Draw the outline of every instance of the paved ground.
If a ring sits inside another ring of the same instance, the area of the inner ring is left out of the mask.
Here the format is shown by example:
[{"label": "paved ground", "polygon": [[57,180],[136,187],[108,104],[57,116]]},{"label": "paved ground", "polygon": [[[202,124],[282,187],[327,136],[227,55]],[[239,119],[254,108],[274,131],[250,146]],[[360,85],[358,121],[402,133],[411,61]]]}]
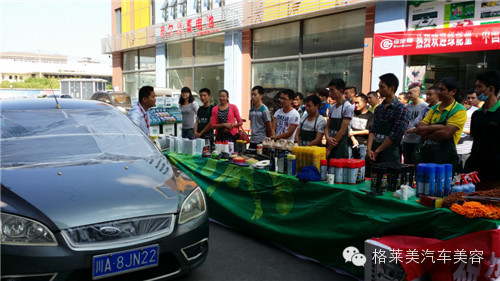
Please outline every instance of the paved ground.
[{"label": "paved ground", "polygon": [[205,263],[189,275],[176,279],[176,281],[250,281],[265,281],[269,280],[276,281],[304,281],[316,280],[341,281],[352,281],[357,280],[347,276],[338,274],[334,271],[324,267],[314,262],[303,260],[295,256],[262,241],[255,240],[235,231],[226,228],[211,221],[210,227],[209,254]]}]

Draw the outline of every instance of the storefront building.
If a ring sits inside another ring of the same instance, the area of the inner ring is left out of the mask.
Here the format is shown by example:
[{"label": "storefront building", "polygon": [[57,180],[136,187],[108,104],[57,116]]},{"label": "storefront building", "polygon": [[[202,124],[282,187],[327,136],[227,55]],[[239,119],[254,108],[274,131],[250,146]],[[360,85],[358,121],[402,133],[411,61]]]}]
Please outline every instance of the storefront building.
[{"label": "storefront building", "polygon": [[[402,77],[404,82],[401,91],[407,89],[408,85],[414,82],[419,82],[425,87],[429,87],[439,82],[442,78],[450,76],[456,78],[460,81],[462,89],[460,94],[461,98],[465,97],[466,91],[475,87],[475,78],[478,73],[487,69],[493,69],[500,70],[500,1],[465,1],[408,1],[407,5],[393,8],[408,15],[404,29],[379,29],[375,28],[374,41],[374,71],[390,61],[401,65]],[[389,17],[388,9],[376,9],[376,16]]]},{"label": "storefront building", "polygon": [[260,85],[267,89],[286,88],[305,93],[320,87],[325,87],[333,77],[343,78],[348,85],[356,86],[358,90],[368,91],[371,83],[371,64],[375,1],[352,0],[346,1],[271,1],[267,0],[253,1],[236,1],[208,0],[186,1],[179,0],[125,1],[112,0],[113,31],[114,36],[103,39],[103,52],[113,54],[113,85],[137,98],[137,89],[144,85],[151,85],[155,87],[179,89],[185,85],[196,91],[204,87],[212,89],[212,103],[217,103],[217,91],[224,88],[229,91],[230,102],[238,105],[243,118],[247,118],[250,105],[250,90],[253,86]]},{"label": "storefront building", "polygon": [[[445,76],[455,76],[461,81],[463,89],[473,88],[475,74],[486,68],[496,68],[498,64],[500,43],[497,43],[500,8],[498,1],[389,1],[362,0],[330,1],[323,0],[291,1],[262,0],[252,1],[228,0],[154,0],[126,1],[112,0],[112,31],[114,36],[103,39],[103,52],[113,54],[113,84],[136,99],[138,90],[142,85],[179,89],[185,85],[196,91],[204,87],[212,89],[212,103],[217,103],[217,90],[224,89],[229,91],[230,102],[238,106],[244,119],[248,117],[250,102],[250,89],[258,84],[271,91],[276,88],[289,88],[303,93],[321,87],[326,87],[329,80],[337,76],[364,93],[378,88],[379,76],[388,72],[394,73],[401,81],[399,91],[403,91],[412,82],[419,81],[427,88]],[[469,34],[472,42],[467,41]]]}]

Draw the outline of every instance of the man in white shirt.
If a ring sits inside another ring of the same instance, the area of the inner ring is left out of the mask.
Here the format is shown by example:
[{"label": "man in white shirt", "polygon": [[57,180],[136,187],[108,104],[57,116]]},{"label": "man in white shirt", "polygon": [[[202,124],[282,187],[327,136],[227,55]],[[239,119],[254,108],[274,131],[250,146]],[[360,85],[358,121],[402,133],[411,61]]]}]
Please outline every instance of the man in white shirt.
[{"label": "man in white shirt", "polygon": [[274,114],[272,128],[272,136],[275,140],[280,139],[284,139],[293,141],[295,136],[295,132],[300,120],[300,116],[297,110],[292,107],[292,102],[295,97],[295,93],[290,89],[286,89],[281,91],[280,96],[280,103],[282,107]]},{"label": "man in white shirt", "polygon": [[412,102],[407,104],[406,107],[408,109],[410,122],[406,131],[403,137],[402,143],[404,160],[404,164],[417,164],[419,160],[420,154],[420,146],[421,140],[420,136],[415,134],[415,126],[412,121],[416,119],[422,110],[428,107],[428,103],[420,101],[421,89],[420,85],[416,84],[411,84],[407,94],[408,100]]},{"label": "man in white shirt", "polygon": [[456,147],[459,158],[458,172],[463,172],[464,170],[465,164],[471,153],[472,143],[473,145],[473,139],[470,135],[470,127],[472,115],[478,108],[474,105],[477,105],[479,101],[476,93],[474,89],[468,91],[464,105],[467,110],[467,119],[464,126],[461,136],[458,143]]},{"label": "man in white shirt", "polygon": [[148,112],[149,108],[156,106],[156,95],[153,87],[149,86],[143,86],[139,91],[139,102],[133,106],[129,113],[129,117],[146,135],[150,136],[149,129],[149,117]]}]

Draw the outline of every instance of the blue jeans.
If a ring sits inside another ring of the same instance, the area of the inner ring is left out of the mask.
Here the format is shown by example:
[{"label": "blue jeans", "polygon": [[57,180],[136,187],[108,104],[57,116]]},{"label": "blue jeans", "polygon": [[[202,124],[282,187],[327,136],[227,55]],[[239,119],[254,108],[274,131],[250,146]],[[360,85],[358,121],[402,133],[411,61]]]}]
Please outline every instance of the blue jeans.
[{"label": "blue jeans", "polygon": [[182,138],[187,138],[191,140],[193,140],[195,137],[194,132],[194,128],[189,128],[191,129],[182,129]]},{"label": "blue jeans", "polygon": [[352,146],[349,146],[349,158],[359,159],[363,159],[363,161],[366,157],[367,151],[367,146],[363,144],[360,144],[358,148],[352,148]]}]

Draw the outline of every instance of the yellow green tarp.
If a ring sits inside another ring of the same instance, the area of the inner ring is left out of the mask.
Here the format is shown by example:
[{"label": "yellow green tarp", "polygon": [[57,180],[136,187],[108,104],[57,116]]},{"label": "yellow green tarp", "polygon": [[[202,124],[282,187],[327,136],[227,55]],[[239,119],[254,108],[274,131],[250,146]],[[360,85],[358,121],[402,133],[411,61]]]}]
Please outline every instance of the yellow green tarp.
[{"label": "yellow green tarp", "polygon": [[226,225],[248,234],[271,242],[280,244],[297,253],[317,260],[323,264],[343,269],[362,278],[364,269],[344,260],[342,253],[346,247],[353,246],[364,252],[364,240],[385,235],[407,235],[445,240],[481,230],[498,228],[500,221],[481,219],[470,219],[454,213],[448,209],[433,209],[419,205],[414,197],[405,202],[393,197],[390,192],[378,197],[370,197],[359,189],[369,189],[370,181],[360,185],[329,185],[324,182],[300,182],[296,177],[240,166],[198,156],[182,155],[171,153],[167,155],[171,162],[192,177],[206,193],[210,217]]}]

